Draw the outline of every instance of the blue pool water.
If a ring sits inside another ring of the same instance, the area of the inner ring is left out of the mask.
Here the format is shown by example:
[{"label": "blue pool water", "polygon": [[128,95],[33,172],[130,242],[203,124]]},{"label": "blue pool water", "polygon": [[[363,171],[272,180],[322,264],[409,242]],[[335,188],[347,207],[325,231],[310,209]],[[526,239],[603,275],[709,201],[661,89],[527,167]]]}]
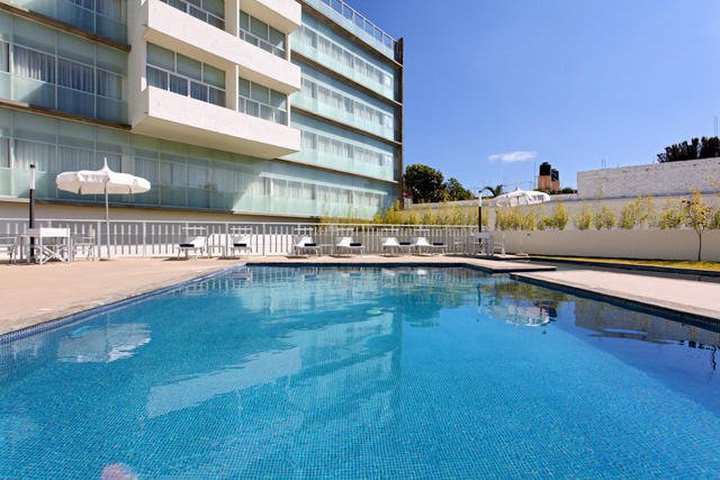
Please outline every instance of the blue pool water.
[{"label": "blue pool water", "polygon": [[716,362],[720,328],[689,325],[465,269],[376,269],[245,268],[58,329],[0,344],[0,477],[72,479],[169,478],[578,478],[717,478],[720,474],[720,378]]}]

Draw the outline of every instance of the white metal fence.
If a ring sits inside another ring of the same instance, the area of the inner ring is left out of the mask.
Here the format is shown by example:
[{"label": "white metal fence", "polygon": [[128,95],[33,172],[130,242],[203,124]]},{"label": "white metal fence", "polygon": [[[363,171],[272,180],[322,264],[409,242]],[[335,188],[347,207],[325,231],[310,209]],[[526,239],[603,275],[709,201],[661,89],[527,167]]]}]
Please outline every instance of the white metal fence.
[{"label": "white metal fence", "polygon": [[[338,238],[348,236],[365,247],[365,254],[381,253],[382,238],[387,237],[396,237],[401,241],[410,241],[416,237],[425,237],[430,242],[442,242],[449,252],[464,253],[472,243],[478,227],[466,226],[446,226],[351,224],[268,223],[230,222],[110,220],[110,255],[114,257],[167,257],[176,255],[180,244],[200,235],[206,236],[217,235],[235,237],[246,237],[254,255],[263,256],[288,255],[293,254],[293,247],[302,236],[310,236],[326,255],[332,253]],[[69,228],[73,236],[94,238],[97,257],[106,255],[106,232],[104,220],[58,219],[39,219],[35,221],[35,227]],[[26,219],[0,218],[0,237],[11,237],[19,235],[26,231],[28,224]]]}]

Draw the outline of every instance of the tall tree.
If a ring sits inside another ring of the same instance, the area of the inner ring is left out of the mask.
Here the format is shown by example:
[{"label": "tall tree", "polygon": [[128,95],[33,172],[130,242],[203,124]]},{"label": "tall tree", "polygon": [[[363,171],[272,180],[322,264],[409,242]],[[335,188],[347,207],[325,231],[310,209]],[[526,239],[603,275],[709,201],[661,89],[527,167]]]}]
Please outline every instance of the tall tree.
[{"label": "tall tree", "polygon": [[419,164],[407,166],[404,179],[405,188],[415,203],[439,202],[444,200],[445,196],[444,179],[443,174],[439,171],[431,167]]},{"label": "tall tree", "polygon": [[450,178],[445,185],[445,189],[446,197],[448,201],[455,201],[470,200],[476,198],[471,191],[467,189],[455,178]]}]

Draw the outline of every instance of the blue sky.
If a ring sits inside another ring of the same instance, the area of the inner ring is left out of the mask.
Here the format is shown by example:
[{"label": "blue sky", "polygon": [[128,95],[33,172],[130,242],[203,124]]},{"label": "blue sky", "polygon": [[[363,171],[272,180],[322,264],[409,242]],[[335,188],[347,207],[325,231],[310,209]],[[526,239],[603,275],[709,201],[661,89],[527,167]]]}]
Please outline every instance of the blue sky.
[{"label": "blue sky", "polygon": [[[714,117],[720,113],[720,1],[711,0],[350,0],[350,4],[392,35],[406,38],[406,84],[405,163],[427,163],[473,187],[499,183],[526,187],[534,175],[533,165],[547,160],[560,169],[562,184],[574,187],[576,171],[599,168],[604,158],[608,166],[651,163],[664,146],[694,136],[713,135]],[[502,156],[514,152],[529,152]]]}]

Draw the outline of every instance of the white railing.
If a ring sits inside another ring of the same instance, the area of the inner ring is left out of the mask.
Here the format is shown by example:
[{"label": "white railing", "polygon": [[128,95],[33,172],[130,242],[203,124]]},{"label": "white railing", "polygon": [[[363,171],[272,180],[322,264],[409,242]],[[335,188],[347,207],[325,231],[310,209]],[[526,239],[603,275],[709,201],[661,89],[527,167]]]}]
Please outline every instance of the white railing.
[{"label": "white railing", "polygon": [[[167,257],[177,255],[178,245],[198,235],[216,235],[248,237],[252,256],[280,256],[292,254],[294,246],[301,236],[310,236],[326,255],[332,253],[338,237],[351,236],[355,242],[362,243],[367,254],[382,253],[382,238],[387,237],[396,237],[401,241],[410,241],[415,237],[426,237],[429,242],[443,242],[448,252],[465,253],[472,242],[478,227],[463,226],[347,224],[273,223],[232,222],[110,220],[110,255],[114,257]],[[35,227],[69,228],[73,236],[95,238],[97,258],[106,255],[106,228],[103,220],[57,219],[39,219],[35,221]],[[26,219],[11,218],[0,218],[0,237],[12,237],[25,233],[28,223]]]}]

